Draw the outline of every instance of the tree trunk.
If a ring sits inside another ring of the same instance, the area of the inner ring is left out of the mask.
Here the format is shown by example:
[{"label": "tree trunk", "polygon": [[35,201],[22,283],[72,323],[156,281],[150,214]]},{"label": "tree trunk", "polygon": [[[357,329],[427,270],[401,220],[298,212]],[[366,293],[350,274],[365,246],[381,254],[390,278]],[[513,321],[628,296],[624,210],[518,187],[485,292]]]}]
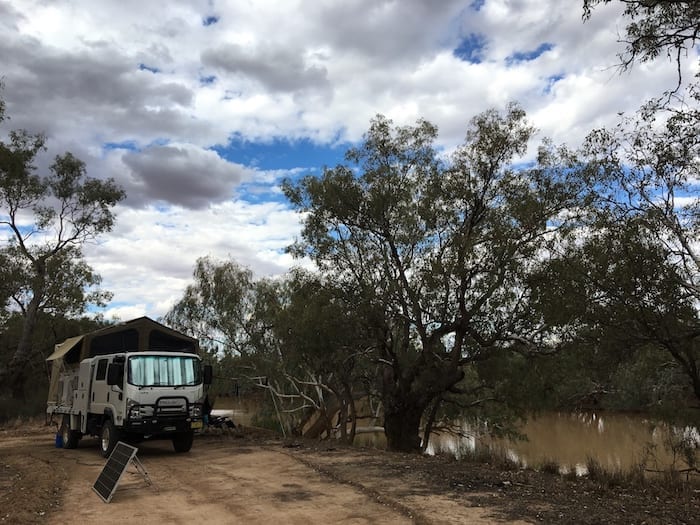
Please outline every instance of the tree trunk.
[{"label": "tree trunk", "polygon": [[354,400],[350,391],[349,396],[349,407],[350,411],[351,427],[350,432],[348,436],[348,443],[351,444],[353,443],[356,435],[357,423],[357,412]]},{"label": "tree trunk", "polygon": [[692,366],[691,371],[690,378],[692,383],[695,395],[698,401],[700,401],[700,375],[696,366]]},{"label": "tree trunk", "polygon": [[[388,352],[388,357],[392,360],[391,365],[385,365],[382,372],[382,395],[385,408],[385,433],[389,450],[408,452],[421,452],[420,424],[424,413],[434,400],[463,379],[464,373],[457,360],[440,358],[438,353],[431,351],[429,342],[423,342],[424,349],[411,363],[404,363],[396,356],[400,352]],[[410,355],[411,351],[406,345],[399,354]]]},{"label": "tree trunk", "polygon": [[387,448],[392,451],[409,452],[421,452],[421,440],[419,435],[421,418],[425,408],[404,402],[393,406],[388,410],[389,403],[385,403],[385,417],[384,426],[387,443]]},{"label": "tree trunk", "polygon": [[340,433],[340,439],[342,443],[347,443],[347,430],[348,408],[347,404],[345,399],[340,399],[340,407],[338,413],[337,426]]},{"label": "tree trunk", "polygon": [[38,275],[34,284],[32,298],[25,312],[21,337],[16,350],[8,365],[6,380],[14,400],[22,402],[26,400],[24,391],[27,378],[26,371],[31,355],[34,332],[37,323],[40,303],[44,294],[45,282],[45,275]]},{"label": "tree trunk", "polygon": [[433,405],[431,408],[426,421],[423,436],[423,440],[421,448],[422,451],[425,452],[427,448],[434,423],[439,409],[442,401],[442,396],[438,396],[433,403]]}]

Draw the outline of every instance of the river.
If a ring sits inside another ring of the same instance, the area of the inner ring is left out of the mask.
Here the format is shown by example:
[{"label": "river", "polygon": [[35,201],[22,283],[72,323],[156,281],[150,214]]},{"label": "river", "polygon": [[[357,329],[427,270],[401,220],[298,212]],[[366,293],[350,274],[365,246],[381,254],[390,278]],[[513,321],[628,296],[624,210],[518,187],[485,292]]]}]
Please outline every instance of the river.
[{"label": "river", "polygon": [[[700,448],[700,435],[695,428],[678,429],[637,415],[607,412],[603,413],[587,412],[574,413],[554,412],[530,417],[518,430],[527,437],[522,440],[494,439],[474,425],[463,422],[460,426],[461,437],[451,434],[432,435],[426,452],[430,454],[447,453],[459,458],[484,448],[495,449],[523,467],[537,467],[547,463],[557,464],[562,473],[573,471],[580,475],[587,473],[587,463],[591,458],[608,471],[626,471],[645,461],[645,467],[650,470],[682,469],[687,467],[680,454],[675,457],[669,449],[671,443],[677,442],[679,436],[684,436]],[[383,434],[360,434],[356,440],[358,444],[382,447],[385,443]]]},{"label": "river", "polygon": [[[522,440],[493,439],[477,426],[465,422],[459,425],[462,436],[444,433],[432,435],[426,453],[431,454],[449,454],[458,458],[488,449],[494,449],[524,467],[536,468],[545,464],[556,464],[562,474],[573,471],[580,475],[587,473],[587,464],[590,458],[609,471],[625,471],[638,466],[642,461],[647,470],[683,469],[687,466],[680,453],[673,455],[670,445],[678,441],[679,436],[684,436],[689,443],[694,443],[696,459],[700,451],[700,434],[696,428],[690,427],[679,429],[637,414],[609,412],[549,412],[529,417],[518,430],[527,438]],[[250,424],[255,405],[243,404],[232,400],[222,412],[232,416],[235,422]],[[385,448],[386,442],[383,432],[358,433],[355,440],[355,445]]]}]

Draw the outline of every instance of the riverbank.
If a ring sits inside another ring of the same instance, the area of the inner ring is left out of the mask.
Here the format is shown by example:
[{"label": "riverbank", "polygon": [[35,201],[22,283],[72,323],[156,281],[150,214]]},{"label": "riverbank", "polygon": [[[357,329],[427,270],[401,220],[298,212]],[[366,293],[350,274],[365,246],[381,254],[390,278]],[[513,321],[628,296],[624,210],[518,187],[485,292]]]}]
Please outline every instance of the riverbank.
[{"label": "riverbank", "polygon": [[51,429],[38,423],[0,429],[0,523],[59,523],[67,520],[85,523],[115,523],[137,519],[145,523],[189,523],[193,521],[267,523],[273,521],[288,523],[504,523],[693,523],[700,507],[700,488],[696,485],[669,485],[659,482],[629,485],[613,480],[597,480],[522,469],[508,470],[507,465],[461,461],[442,456],[431,457],[333,445],[326,442],[284,441],[273,435],[248,427],[235,437],[216,432],[198,436],[190,454],[174,454],[168,442],[147,442],[139,445],[139,456],[156,487],[148,487],[136,472],[128,472],[108,508],[90,489],[103,464],[95,440],[84,439],[77,450],[55,449]]}]

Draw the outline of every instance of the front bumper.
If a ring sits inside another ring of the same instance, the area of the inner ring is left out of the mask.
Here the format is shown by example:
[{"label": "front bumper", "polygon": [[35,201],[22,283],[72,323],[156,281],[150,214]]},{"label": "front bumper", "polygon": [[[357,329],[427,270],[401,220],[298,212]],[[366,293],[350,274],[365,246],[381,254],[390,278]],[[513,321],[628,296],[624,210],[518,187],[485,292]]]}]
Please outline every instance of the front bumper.
[{"label": "front bumper", "polygon": [[186,418],[171,419],[153,418],[146,418],[135,420],[127,420],[124,425],[123,429],[127,432],[148,435],[179,433],[200,430],[203,428],[203,423],[202,418],[188,417]]}]

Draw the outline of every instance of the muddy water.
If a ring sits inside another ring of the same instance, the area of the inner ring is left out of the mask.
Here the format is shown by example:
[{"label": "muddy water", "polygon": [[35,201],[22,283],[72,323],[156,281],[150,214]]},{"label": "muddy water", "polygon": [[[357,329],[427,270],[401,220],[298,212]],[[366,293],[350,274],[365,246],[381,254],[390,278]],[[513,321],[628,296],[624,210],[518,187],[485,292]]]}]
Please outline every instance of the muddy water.
[{"label": "muddy water", "polygon": [[[546,463],[556,463],[563,473],[574,471],[580,475],[587,473],[586,465],[590,457],[609,471],[630,469],[644,462],[647,469],[653,470],[682,469],[687,467],[679,453],[675,456],[669,449],[670,442],[676,441],[680,432],[696,442],[696,454],[700,453],[700,434],[697,429],[673,429],[666,425],[638,415],[605,412],[601,413],[547,413],[531,417],[518,430],[527,438],[523,440],[496,440],[489,438],[483,427],[462,423],[460,429],[462,436],[440,434],[431,436],[427,454],[446,453],[458,458],[485,449],[497,449],[522,466],[536,468]],[[239,399],[230,399],[218,404],[214,413],[231,417],[236,422],[245,426],[251,424],[251,419],[258,407],[256,403],[247,403]],[[383,432],[358,433],[355,445],[383,448],[387,445]]]},{"label": "muddy water", "polygon": [[[700,447],[700,436],[696,429],[672,429],[666,425],[633,415],[609,413],[602,414],[590,413],[548,413],[529,418],[519,430],[528,439],[522,440],[495,440],[488,437],[484,430],[465,423],[461,425],[461,436],[443,434],[432,436],[427,452],[431,454],[446,453],[459,457],[487,448],[500,450],[512,460],[526,467],[537,467],[547,463],[556,463],[562,473],[574,471],[580,475],[585,474],[589,457],[610,471],[627,470],[645,461],[646,469],[663,470],[675,464],[675,468],[685,468],[685,464],[680,457],[674,457],[668,446],[677,432],[686,432]],[[359,435],[357,442],[367,445],[383,446],[383,436],[375,434]]]}]

